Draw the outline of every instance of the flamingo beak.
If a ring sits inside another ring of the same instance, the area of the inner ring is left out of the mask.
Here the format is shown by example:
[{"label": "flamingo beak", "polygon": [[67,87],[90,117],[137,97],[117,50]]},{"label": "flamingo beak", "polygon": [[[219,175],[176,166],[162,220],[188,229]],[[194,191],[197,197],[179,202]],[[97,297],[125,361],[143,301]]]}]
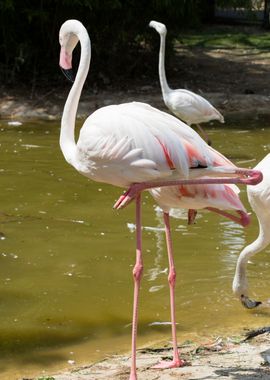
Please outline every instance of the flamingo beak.
[{"label": "flamingo beak", "polygon": [[61,69],[66,78],[73,83],[75,79],[74,78],[74,74],[72,68],[70,69],[65,69],[60,66]]},{"label": "flamingo beak", "polygon": [[248,298],[247,296],[241,295],[241,298],[240,299],[243,306],[248,309],[252,309],[257,307],[263,303],[259,301],[255,301]]},{"label": "flamingo beak", "polygon": [[72,55],[67,52],[63,47],[61,47],[59,64],[62,71],[66,77],[66,78],[72,82],[74,82],[74,75],[72,69]]}]

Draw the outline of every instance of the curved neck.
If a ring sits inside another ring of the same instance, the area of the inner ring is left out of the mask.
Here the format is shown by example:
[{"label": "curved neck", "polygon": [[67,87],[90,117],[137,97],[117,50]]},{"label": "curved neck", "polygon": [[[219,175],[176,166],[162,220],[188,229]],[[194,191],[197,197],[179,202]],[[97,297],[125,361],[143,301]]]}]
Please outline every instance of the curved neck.
[{"label": "curved neck", "polygon": [[246,274],[246,265],[249,259],[254,255],[262,250],[270,243],[269,230],[269,224],[267,223],[268,224],[262,223],[259,219],[259,234],[256,240],[244,248],[242,252],[240,254],[237,263],[235,276],[239,278],[245,278]]},{"label": "curved neck", "polygon": [[75,127],[76,115],[78,107],[80,97],[81,93],[86,77],[88,73],[90,64],[91,56],[91,49],[90,40],[87,34],[82,32],[78,37],[80,41],[81,47],[81,51],[80,62],[77,73],[75,81],[70,91],[64,107],[63,113],[61,121],[60,143],[61,149],[67,162],[73,165],[76,154],[76,146],[74,132],[75,134]]},{"label": "curved neck", "polygon": [[163,97],[168,91],[169,93],[170,89],[167,82],[165,70],[165,42],[166,34],[160,34],[160,41],[159,60],[159,71],[160,83],[162,91]]}]

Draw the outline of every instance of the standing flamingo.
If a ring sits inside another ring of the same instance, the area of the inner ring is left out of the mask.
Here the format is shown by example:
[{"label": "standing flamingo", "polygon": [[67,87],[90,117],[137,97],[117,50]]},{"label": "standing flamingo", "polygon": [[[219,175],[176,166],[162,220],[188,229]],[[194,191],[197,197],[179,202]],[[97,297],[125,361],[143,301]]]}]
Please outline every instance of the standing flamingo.
[{"label": "standing flamingo", "polygon": [[254,187],[248,186],[247,193],[250,204],[257,217],[259,225],[259,234],[256,240],[244,248],[240,254],[237,262],[235,275],[233,282],[233,291],[239,298],[243,305],[248,308],[254,308],[262,303],[260,302],[249,299],[248,294],[248,282],[246,276],[246,268],[248,261],[252,256],[266,248],[270,241],[270,230],[269,232],[270,224],[270,153],[254,168],[263,172],[263,181]]},{"label": "standing flamingo", "polygon": [[178,89],[174,90],[170,88],[167,82],[165,70],[165,42],[167,30],[165,25],[156,21],[151,21],[149,26],[155,29],[159,33],[160,37],[159,64],[159,75],[161,88],[164,102],[172,113],[189,125],[196,124],[207,141],[209,145],[211,145],[211,141],[208,136],[199,123],[208,122],[212,120],[217,120],[224,124],[224,119],[220,112],[210,104],[211,103],[201,96],[185,89]]},{"label": "standing flamingo", "polygon": [[[78,20],[68,20],[60,27],[59,40],[61,46],[60,57],[60,66],[69,78],[71,77],[72,61],[72,53],[79,40],[81,45],[81,56],[77,74],[65,104],[61,121],[60,146],[66,161],[82,174],[95,181],[104,182],[129,189],[121,196],[113,207],[120,209],[136,198],[136,239],[137,243],[136,256],[136,262],[133,270],[134,284],[134,296],[132,330],[132,355],[130,380],[136,380],[136,347],[138,304],[139,291],[143,268],[141,241],[141,191],[156,187],[176,185],[219,183],[237,183],[254,184],[261,181],[261,172],[237,168],[220,154],[209,147],[200,137],[197,133],[179,120],[146,104],[135,102],[108,106],[97,110],[87,118],[81,129],[77,144],[74,135],[76,114],[82,88],[89,70],[91,54],[91,48],[89,36],[84,26]],[[182,365],[181,359],[173,365]]]}]

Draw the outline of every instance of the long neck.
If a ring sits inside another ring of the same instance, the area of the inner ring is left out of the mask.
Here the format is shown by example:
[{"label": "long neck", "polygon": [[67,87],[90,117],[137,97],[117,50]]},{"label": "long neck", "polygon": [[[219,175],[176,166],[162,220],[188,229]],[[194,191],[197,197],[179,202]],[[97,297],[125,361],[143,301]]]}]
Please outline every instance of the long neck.
[{"label": "long neck", "polygon": [[237,263],[234,281],[237,284],[247,284],[246,273],[246,266],[249,259],[254,255],[262,250],[270,243],[269,232],[269,223],[264,222],[258,218],[259,222],[259,234],[256,240],[244,248],[240,254]]},{"label": "long neck", "polygon": [[76,115],[79,101],[82,89],[87,75],[89,70],[91,55],[91,48],[90,41],[88,35],[82,34],[80,35],[81,51],[80,63],[79,65],[75,81],[70,91],[64,107],[61,123],[60,142],[61,149],[67,162],[73,164],[76,157],[76,146],[74,132],[75,134],[75,127]]},{"label": "long neck", "polygon": [[160,83],[162,91],[163,97],[167,94],[166,93],[170,91],[170,89],[167,82],[165,70],[165,44],[166,34],[160,34],[160,41],[159,60],[159,71]]}]

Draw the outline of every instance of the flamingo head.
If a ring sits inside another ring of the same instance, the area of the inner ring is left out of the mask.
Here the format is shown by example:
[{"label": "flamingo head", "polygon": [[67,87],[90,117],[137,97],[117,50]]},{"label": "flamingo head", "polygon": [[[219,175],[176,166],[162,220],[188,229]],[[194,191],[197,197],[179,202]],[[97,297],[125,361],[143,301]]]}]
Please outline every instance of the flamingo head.
[{"label": "flamingo head", "polygon": [[166,26],[163,24],[159,22],[155,21],[151,21],[149,24],[149,26],[153,28],[161,35],[166,35],[167,31]]},{"label": "flamingo head", "polygon": [[248,296],[248,284],[246,278],[242,276],[238,273],[237,272],[234,278],[232,288],[234,293],[239,299],[243,306],[248,309],[252,309],[262,304],[262,302],[250,299]]},{"label": "flamingo head", "polygon": [[73,82],[74,80],[72,69],[72,53],[78,42],[79,38],[80,31],[83,26],[79,21],[75,20],[68,20],[61,26],[59,34],[59,42],[61,47],[59,64],[63,72],[67,78]]}]

